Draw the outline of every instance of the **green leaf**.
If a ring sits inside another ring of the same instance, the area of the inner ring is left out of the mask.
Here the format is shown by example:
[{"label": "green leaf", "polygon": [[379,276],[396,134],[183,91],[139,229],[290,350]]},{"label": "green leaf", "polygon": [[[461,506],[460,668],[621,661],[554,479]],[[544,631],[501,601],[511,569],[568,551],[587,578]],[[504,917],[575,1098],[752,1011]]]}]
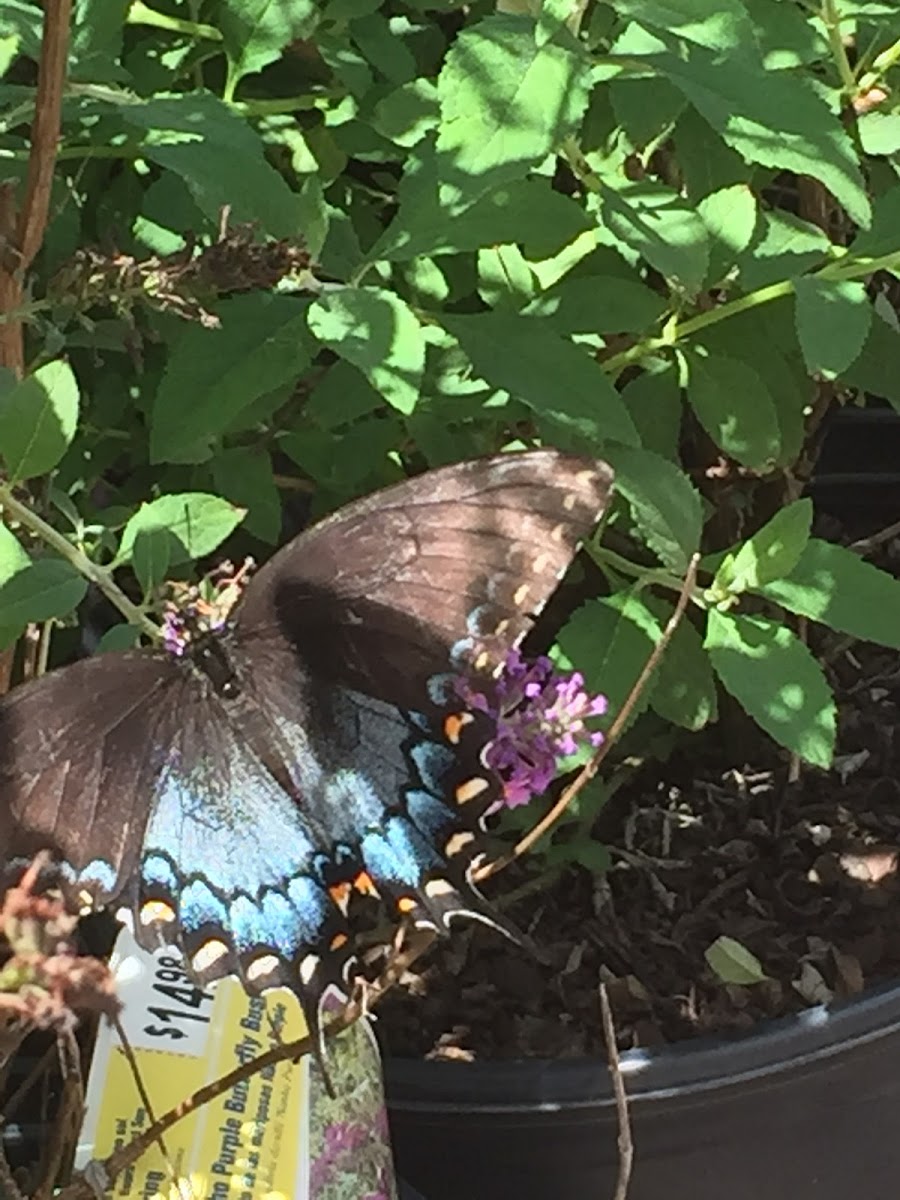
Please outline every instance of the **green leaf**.
[{"label": "green leaf", "polygon": [[647,368],[623,387],[620,394],[635,424],[644,448],[672,461],[677,459],[683,412],[682,394],[674,362],[670,360],[656,364],[644,363]]},{"label": "green leaf", "polygon": [[375,389],[397,410],[406,415],[412,412],[419,398],[425,355],[425,340],[421,324],[404,300],[383,289],[347,287],[321,296],[309,309],[309,328],[318,339],[361,370]]},{"label": "green leaf", "polygon": [[900,371],[896,368],[900,358],[900,332],[874,311],[868,336],[859,357],[844,371],[842,383],[858,388],[870,395],[888,400],[895,410],[900,411]]},{"label": "green leaf", "polygon": [[867,226],[870,219],[870,205],[852,141],[813,79],[793,72],[766,71],[758,57],[743,51],[725,56],[699,45],[678,41],[667,35],[656,37],[641,29],[616,42],[616,53],[642,53],[680,89],[726,143],[751,162],[816,178],[834,195],[857,224]]},{"label": "green leaf", "polygon": [[710,240],[710,259],[706,279],[709,284],[719,283],[726,275],[753,238],[758,214],[756,196],[746,184],[735,184],[705,196],[697,207],[697,211],[705,226]]},{"label": "green leaf", "polygon": [[587,105],[590,86],[589,64],[576,40],[562,30],[553,41],[538,47],[535,40],[535,22],[527,17],[499,13],[463,30],[450,47],[438,80],[442,117],[437,145],[442,204],[456,214],[487,191],[524,176],[577,129]]},{"label": "green leaf", "polygon": [[592,275],[567,278],[535,298],[524,310],[524,315],[539,317],[561,334],[642,332],[656,323],[667,307],[664,300],[636,278],[632,280]]},{"label": "green leaf", "polygon": [[872,308],[863,282],[827,280],[812,276],[797,279],[795,283],[797,332],[809,373],[830,381],[843,373],[858,357],[866,341],[872,322]]},{"label": "green leaf", "polygon": [[149,527],[139,529],[135,535],[131,551],[132,565],[144,595],[148,595],[150,591],[165,579],[171,560],[171,535],[167,529]]},{"label": "green leaf", "polygon": [[47,473],[57,465],[74,437],[78,421],[79,401],[78,385],[67,363],[60,359],[46,364],[12,388],[0,394],[0,452],[12,482],[33,478]]},{"label": "green leaf", "polygon": [[[308,302],[293,297],[255,293],[235,297],[220,305],[221,328],[212,330],[196,325],[187,326],[172,347],[155,400],[151,421],[150,456],[152,462],[198,461],[197,444],[213,441],[259,398],[300,376],[309,365]],[[201,450],[199,460],[209,456]]]},{"label": "green leaf", "polygon": [[874,200],[874,209],[871,227],[860,232],[850,245],[850,254],[854,257],[865,258],[897,253],[900,248],[900,185],[895,185]]},{"label": "green leaf", "polygon": [[95,652],[99,653],[116,652],[133,649],[139,644],[141,630],[129,624],[117,624],[106,631],[100,639]]},{"label": "green leaf", "polygon": [[250,122],[241,119],[214,95],[194,90],[189,95],[169,96],[161,95],[136,104],[132,97],[118,109],[122,120],[142,134],[141,151],[147,158],[183,178],[196,203],[214,227],[218,227],[223,206],[230,209],[230,223],[249,222],[273,237],[290,237],[301,233],[299,199],[276,169],[265,158],[264,145]]},{"label": "green leaf", "polygon": [[460,343],[478,376],[531,407],[547,435],[564,447],[596,451],[598,444],[608,439],[634,445],[638,442],[637,432],[615,388],[595,361],[584,351],[557,335],[542,322],[515,314],[497,312],[466,316],[441,315],[441,323]]},{"label": "green leaf", "polygon": [[647,450],[618,446],[606,447],[606,454],[616,471],[616,488],[629,502],[635,522],[648,545],[669,569],[683,572],[699,546],[702,526],[702,511],[699,495],[685,474],[674,464]]},{"label": "green leaf", "polygon": [[371,13],[352,21],[350,28],[351,37],[369,64],[391,83],[398,86],[411,82],[416,76],[416,62],[405,40],[394,32],[388,19],[382,13]]},{"label": "green leaf", "polygon": [[[626,592],[585,603],[571,616],[558,635],[558,649],[564,657],[559,663],[563,667],[573,667],[584,674],[589,690],[605,695],[609,702],[607,712],[597,723],[599,728],[608,729],[633,686],[660,635],[658,623],[639,595]],[[646,689],[637,702],[631,721],[647,708],[648,697]]]},{"label": "green leaf", "polygon": [[738,257],[739,279],[743,289],[750,291],[790,278],[794,278],[823,262],[827,257],[830,246],[829,240],[819,227],[804,221],[791,212],[777,211],[758,213],[758,233],[748,249]]},{"label": "green leaf", "polygon": [[689,351],[684,354],[689,367],[687,390],[688,398],[700,422],[717,445],[737,461],[755,470],[766,471],[778,460],[780,449],[780,433],[775,407],[763,380],[749,365],[739,360],[717,355]]},{"label": "green leaf", "polygon": [[31,563],[26,569],[17,571],[0,584],[0,626],[5,630],[15,627],[21,627],[30,622],[41,622],[65,616],[72,612],[83,599],[87,591],[87,582],[69,563],[61,559],[41,559]]},{"label": "green leaf", "polygon": [[781,745],[813,765],[826,769],[831,765],[835,739],[836,706],[824,673],[807,647],[785,626],[765,619],[711,610],[709,614],[705,642],[714,670],[725,687],[755,721]]},{"label": "green leaf", "polygon": [[756,41],[757,32],[740,0],[717,0],[714,5],[707,0],[616,0],[615,9],[620,18],[633,20],[717,51],[732,49],[747,51],[747,47]]},{"label": "green leaf", "polygon": [[767,981],[767,977],[758,959],[739,942],[725,935],[721,935],[704,950],[704,956],[709,966],[723,983],[735,985],[750,985]]},{"label": "green leaf", "polygon": [[[703,647],[702,637],[686,614],[676,627],[650,685],[650,706],[662,718],[692,731],[697,731],[717,718],[717,701],[716,686],[709,658]],[[675,609],[673,605],[657,597],[645,595],[645,602],[663,629]]]},{"label": "green leaf", "polygon": [[369,260],[407,261],[416,257],[476,250],[484,246],[514,243],[522,244],[531,259],[550,258],[593,225],[592,220],[574,200],[553,190],[548,180],[538,179],[514,181],[483,196],[463,212],[452,217],[438,202],[436,175],[429,175],[423,166],[422,174],[414,177],[417,186],[401,186],[400,212],[369,253]]},{"label": "green leaf", "polygon": [[152,534],[165,535],[168,541],[169,561],[171,565],[192,561],[211,553],[225,540],[243,519],[244,511],[219,497],[203,493],[168,494],[141,506],[125,527],[113,565],[119,566],[131,560],[138,535]]},{"label": "green leaf", "polygon": [[311,393],[305,407],[305,413],[324,430],[335,430],[382,408],[384,403],[381,396],[358,369],[349,362],[338,359],[326,371]]},{"label": "green leaf", "polygon": [[857,124],[861,143],[866,154],[880,156],[892,155],[900,149],[900,112],[883,112],[873,111],[860,117]]},{"label": "green leaf", "polygon": [[793,612],[824,624],[837,631],[865,640],[900,649],[900,582],[844,547],[812,537],[792,571],[784,578],[773,580],[758,589],[760,594]]},{"label": "green leaf", "polygon": [[438,125],[440,113],[436,84],[429,79],[417,78],[395,89],[377,103],[372,120],[373,128],[384,137],[404,148],[415,145],[431,130]]},{"label": "green leaf", "polygon": [[617,239],[641,255],[676,287],[692,297],[698,291],[706,275],[709,263],[709,242],[704,224],[697,212],[671,189],[649,181],[638,183],[627,183],[615,189],[608,187],[603,189],[600,213],[602,225]]},{"label": "green leaf", "polygon": [[781,509],[772,519],[752,536],[736,551],[728,554],[717,572],[710,589],[714,596],[722,598],[749,590],[756,590],[768,583],[789,574],[795,567],[808,543],[813,515],[813,504],[809,498],[801,498]]},{"label": "green leaf", "polygon": [[0,583],[3,583],[19,572],[28,568],[31,564],[31,560],[19,541],[9,528],[0,521]]},{"label": "green leaf", "polygon": [[229,77],[232,88],[246,75],[257,73],[280,57],[283,50],[294,41],[310,37],[314,33],[318,20],[318,5],[312,0],[291,0],[290,5],[275,3],[270,0],[223,0],[217,9],[215,21],[222,33],[229,64]]},{"label": "green leaf", "polygon": [[214,487],[217,493],[247,513],[242,526],[248,533],[272,545],[278,541],[282,525],[281,504],[273,473],[271,457],[264,447],[234,446],[223,451],[210,463]]}]

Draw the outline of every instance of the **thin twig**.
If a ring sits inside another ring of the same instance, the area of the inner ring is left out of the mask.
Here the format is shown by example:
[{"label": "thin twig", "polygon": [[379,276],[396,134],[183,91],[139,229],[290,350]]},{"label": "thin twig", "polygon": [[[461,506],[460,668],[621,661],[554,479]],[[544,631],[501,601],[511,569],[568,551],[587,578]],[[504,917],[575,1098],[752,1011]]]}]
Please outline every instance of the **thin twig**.
[{"label": "thin twig", "polygon": [[613,1017],[605,983],[601,982],[599,987],[603,1030],[607,1051],[608,1063],[613,1085],[616,1107],[618,1130],[617,1138],[618,1154],[618,1174],[613,1200],[626,1200],[632,1174],[634,1149],[627,1095],[621,1071]]},{"label": "thin twig", "polygon": [[865,557],[872,553],[876,549],[900,534],[900,521],[896,521],[883,529],[867,537],[855,541],[850,544],[849,549]]},{"label": "thin twig", "polygon": [[642,670],[617,715],[603,743],[543,818],[517,843],[511,854],[483,866],[473,873],[473,882],[480,882],[502,870],[529,850],[560,818],[581,790],[594,775],[626,725],[649,679],[659,662],[684,613],[694,588],[699,557],[696,553],[689,564],[676,606],[661,637],[649,655]]},{"label": "thin twig", "polygon": [[61,122],[61,107],[66,75],[71,15],[71,0],[53,0],[44,5],[43,31],[25,199],[19,216],[18,231],[19,270],[25,272],[42,244],[48,215]]}]

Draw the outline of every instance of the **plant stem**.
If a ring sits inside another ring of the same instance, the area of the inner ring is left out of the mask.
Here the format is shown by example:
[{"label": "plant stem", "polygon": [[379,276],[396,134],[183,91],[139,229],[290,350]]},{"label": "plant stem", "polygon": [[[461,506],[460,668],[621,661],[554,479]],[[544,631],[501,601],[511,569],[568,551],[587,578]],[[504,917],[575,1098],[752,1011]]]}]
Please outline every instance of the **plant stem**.
[{"label": "plant stem", "polygon": [[107,569],[95,563],[30,508],[16,499],[9,485],[0,484],[0,506],[11,516],[67,561],[82,575],[97,587],[126,618],[129,622],[155,641],[160,639],[160,630],[120,589]]},{"label": "plant stem", "polygon": [[841,15],[836,0],[823,0],[819,16],[826,30],[833,59],[842,83],[842,90],[849,96],[857,91],[856,79],[848,58],[841,34]]},{"label": "plant stem", "polygon": [[148,26],[171,32],[184,34],[199,39],[206,39],[219,42],[223,42],[223,36],[220,30],[212,26],[175,17],[162,13],[150,8],[140,0],[134,0],[125,19],[127,24]]}]

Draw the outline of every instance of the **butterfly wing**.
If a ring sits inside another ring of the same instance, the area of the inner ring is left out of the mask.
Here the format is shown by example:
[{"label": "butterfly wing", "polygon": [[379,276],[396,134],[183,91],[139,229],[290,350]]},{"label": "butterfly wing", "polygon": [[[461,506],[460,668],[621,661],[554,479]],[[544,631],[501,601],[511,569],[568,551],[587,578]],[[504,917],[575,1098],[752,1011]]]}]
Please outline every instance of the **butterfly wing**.
[{"label": "butterfly wing", "polygon": [[155,777],[159,717],[177,703],[182,687],[182,674],[167,656],[124,651],[90,658],[15,689],[0,701],[0,853],[4,866],[17,869],[39,850],[49,849],[64,864],[73,892],[102,904],[119,895],[135,873],[148,814],[147,790]]},{"label": "butterfly wing", "polygon": [[349,505],[282,549],[250,584],[233,631],[238,655],[249,665],[244,683],[284,746],[297,794],[327,853],[346,863],[347,875],[361,871],[397,908],[441,930],[458,912],[489,917],[469,878],[478,845],[472,833],[500,791],[500,781],[483,766],[482,755],[494,729],[483,713],[465,712],[452,680],[459,675],[490,677],[531,626],[575,552],[608,503],[612,475],[605,463],[539,450],[466,463],[432,472]]}]

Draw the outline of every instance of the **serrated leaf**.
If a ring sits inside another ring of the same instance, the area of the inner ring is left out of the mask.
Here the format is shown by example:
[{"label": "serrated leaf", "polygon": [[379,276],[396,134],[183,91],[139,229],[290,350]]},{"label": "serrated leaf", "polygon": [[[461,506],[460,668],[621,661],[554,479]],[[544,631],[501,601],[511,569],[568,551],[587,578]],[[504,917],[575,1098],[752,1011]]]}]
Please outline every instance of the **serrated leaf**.
[{"label": "serrated leaf", "polygon": [[309,328],[318,339],[361,370],[392,407],[405,414],[412,413],[419,398],[425,355],[425,340],[421,325],[409,306],[398,296],[382,289],[347,287],[320,297],[309,309]]},{"label": "serrated leaf", "polygon": [[470,26],[457,36],[447,55],[438,82],[442,114],[437,146],[442,205],[458,213],[487,191],[515,179],[520,179],[576,131],[586,108],[590,86],[589,63],[575,39],[561,31],[553,41],[538,47],[535,40],[535,22],[527,17],[499,13]]},{"label": "serrated leaf", "polygon": [[202,493],[168,494],[143,505],[126,525],[113,565],[118,566],[131,560],[136,540],[140,534],[156,531],[168,537],[170,565],[176,565],[188,561],[192,561],[211,553],[225,540],[243,519],[244,511],[218,496]]},{"label": "serrated leaf", "polygon": [[553,333],[543,322],[511,313],[492,312],[469,316],[441,315],[441,323],[460,343],[478,376],[526,404],[535,414],[547,436],[565,448],[596,449],[599,442],[610,439],[634,446],[638,441],[636,430],[615,388],[597,363],[583,350]]},{"label": "serrated leaf", "polygon": [[745,291],[751,291],[788,278],[794,278],[825,261],[830,247],[829,239],[819,227],[802,220],[793,213],[777,210],[759,213],[757,235],[747,250],[738,257],[739,279]]},{"label": "serrated leaf", "polygon": [[[193,325],[187,327],[172,347],[153,407],[150,438],[151,463],[195,461],[209,456],[208,443],[216,439],[255,401],[300,376],[309,364],[308,302],[287,296],[256,293],[236,297],[220,306],[221,328],[212,330]],[[206,452],[198,451],[198,444],[207,445]]]},{"label": "serrated leaf", "polygon": [[704,956],[709,966],[723,983],[735,985],[750,985],[766,981],[767,977],[758,959],[739,942],[725,935],[720,935],[704,952]]},{"label": "serrated leaf", "polygon": [[5,629],[23,626],[30,622],[41,622],[65,616],[72,612],[83,599],[87,591],[87,582],[69,563],[61,559],[41,559],[31,563],[26,569],[18,571],[0,584],[0,625]]},{"label": "serrated leaf", "polygon": [[149,527],[138,530],[131,549],[132,565],[144,595],[164,581],[171,559],[171,535],[167,529]]},{"label": "serrated leaf", "polygon": [[809,276],[795,280],[797,331],[805,362],[810,373],[826,380],[833,380],[844,372],[858,357],[866,341],[872,322],[872,308],[863,282],[835,281]]},{"label": "serrated leaf", "polygon": [[725,687],[755,721],[781,745],[813,765],[826,769],[832,764],[835,738],[836,705],[823,671],[807,647],[785,626],[766,619],[710,610],[705,642],[714,670]]},{"label": "serrated leaf", "polygon": [[762,378],[747,363],[720,355],[687,351],[684,356],[689,366],[687,389],[688,398],[700,422],[715,443],[728,454],[742,464],[756,470],[767,471],[778,459],[780,451],[780,430],[774,403]]},{"label": "serrated leaf", "polygon": [[822,623],[837,631],[865,640],[900,649],[900,581],[843,547],[823,540],[811,538],[795,567],[787,577],[771,581],[758,589],[759,593],[790,611]]},{"label": "serrated leaf", "polygon": [[709,262],[706,278],[709,283],[714,284],[722,280],[752,240],[756,226],[758,211],[756,196],[746,184],[735,184],[709,194],[700,201],[697,211],[706,228],[710,243]]},{"label": "serrated leaf", "polygon": [[685,474],[674,464],[647,450],[617,446],[606,448],[606,455],[616,470],[616,489],[628,500],[635,522],[649,546],[671,570],[683,572],[699,546],[702,523],[702,511],[699,495]]},{"label": "serrated leaf", "polygon": [[749,52],[728,55],[660,33],[658,37],[633,26],[628,39],[620,38],[613,49],[619,54],[643,53],[651,64],[681,89],[693,105],[729,145],[751,162],[816,178],[837,198],[857,224],[867,227],[872,212],[852,140],[812,79],[791,71],[767,71],[758,57]]},{"label": "serrated leaf", "polygon": [[842,383],[855,387],[875,397],[886,399],[896,411],[900,412],[900,371],[896,368],[900,358],[900,333],[874,311],[867,339],[858,357],[845,371],[842,377]]},{"label": "serrated leaf", "polygon": [[782,509],[764,526],[753,535],[736,551],[728,555],[717,572],[710,589],[712,593],[720,596],[758,589],[767,583],[789,574],[795,567],[808,543],[813,515],[813,504],[809,498],[801,498]]},{"label": "serrated leaf", "polygon": [[431,79],[417,78],[395,89],[378,102],[375,107],[372,122],[375,130],[401,147],[407,148],[416,144],[431,130],[438,126],[440,111],[436,85]]},{"label": "serrated leaf", "polygon": [[672,190],[655,183],[646,181],[639,183],[627,183],[615,189],[605,188],[602,194],[601,211],[602,224],[613,236],[638,253],[675,286],[691,297],[697,293],[706,275],[709,262],[709,243],[705,226],[695,210]]},{"label": "serrated leaf", "polygon": [[851,244],[848,252],[855,258],[874,258],[886,254],[896,253],[898,246],[898,229],[900,229],[900,184],[896,184],[876,198],[873,203],[873,216],[870,228],[861,230]]},{"label": "serrated leaf", "polygon": [[46,364],[12,388],[0,393],[0,453],[12,483],[48,473],[57,465],[73,439],[78,422],[79,400],[78,385],[68,364],[60,359]]}]

